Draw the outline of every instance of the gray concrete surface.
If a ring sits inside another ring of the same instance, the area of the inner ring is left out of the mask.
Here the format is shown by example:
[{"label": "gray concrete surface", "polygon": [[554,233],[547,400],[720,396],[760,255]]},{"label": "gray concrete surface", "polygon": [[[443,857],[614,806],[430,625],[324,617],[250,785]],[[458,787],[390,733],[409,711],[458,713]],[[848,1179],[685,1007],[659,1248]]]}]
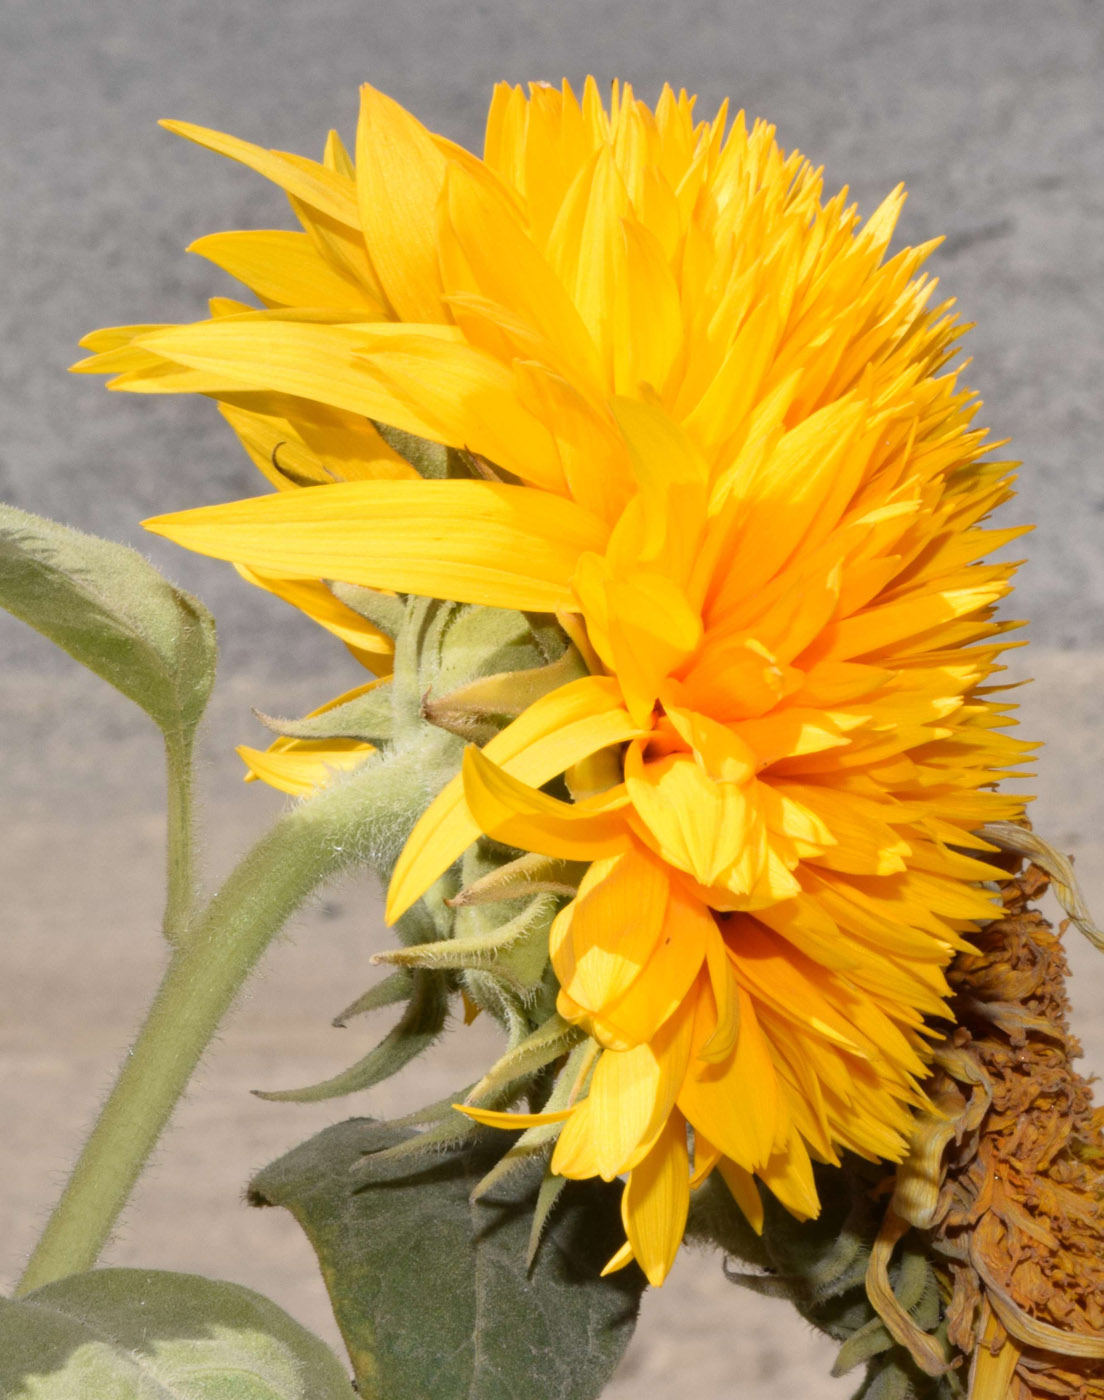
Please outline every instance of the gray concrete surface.
[{"label": "gray concrete surface", "polygon": [[[1020,496],[1006,518],[1036,521],[1013,612],[1032,619],[1032,648],[1016,655],[1026,735],[1047,741],[1038,765],[1036,823],[1078,857],[1088,891],[1103,909],[1104,484],[1099,449],[1104,358],[1104,103],[1104,10],[1098,0],[775,0],[483,2],[343,0],[206,0],[169,6],[113,0],[0,0],[0,251],[0,497],[140,546],[216,610],[223,640],[223,678],[205,738],[204,783],[214,878],[278,808],[279,798],[239,784],[232,742],[255,736],[249,705],[290,713],[356,682],[354,665],[298,616],[238,583],[229,570],[140,535],[143,515],[253,492],[257,479],[207,403],[107,396],[98,381],[65,377],[80,334],[101,324],[202,315],[204,297],[233,287],[182,247],[204,231],[285,223],[281,199],[256,177],[159,131],[158,116],[183,117],[271,145],[314,153],[330,124],[351,132],[357,82],[371,79],[451,136],[474,145],[493,80],[623,75],[652,97],[665,77],[699,92],[707,110],[728,94],[826,166],[829,184],[849,182],[865,209],[902,178],[912,191],[900,232],[906,241],[950,235],[931,263],[972,321],[970,380],[986,399],[984,418],[1025,463]],[[16,1273],[159,973],[160,796],[157,743],[136,712],[12,620],[0,616],[0,877],[5,915],[0,945],[0,1182],[0,1282]],[[383,938],[374,890],[349,882],[298,919],[219,1040],[108,1255],[109,1261],[203,1270],[253,1284],[332,1337],[310,1252],[282,1214],[246,1210],[239,1197],[247,1174],[317,1127],[353,1111],[386,1114],[441,1093],[489,1054],[491,1032],[478,1024],[365,1100],[306,1108],[260,1103],[247,1090],[319,1079],[363,1053],[380,1024],[330,1030],[329,1017],[371,973],[366,959]],[[665,1289],[651,1295],[613,1396],[673,1400],[692,1388],[704,1400],[843,1397],[851,1385],[825,1378],[832,1349],[771,1303],[732,1289],[707,1256],[686,1256]],[[1104,1071],[1104,963],[1075,946],[1075,1009],[1091,1067]]]}]

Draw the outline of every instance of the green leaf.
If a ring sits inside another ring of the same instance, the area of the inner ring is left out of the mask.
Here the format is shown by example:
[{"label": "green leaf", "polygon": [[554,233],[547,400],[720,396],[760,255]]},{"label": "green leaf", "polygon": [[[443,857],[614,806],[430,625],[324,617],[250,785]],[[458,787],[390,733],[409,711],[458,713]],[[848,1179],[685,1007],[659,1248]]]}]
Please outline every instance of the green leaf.
[{"label": "green leaf", "polygon": [[267,1298],[239,1285],[191,1275],[139,1269],[102,1269],[58,1280],[16,1301],[0,1300],[0,1394],[7,1400],[247,1400],[350,1400],[351,1388],[345,1369],[326,1345]]},{"label": "green leaf", "polygon": [[166,733],[194,730],[206,704],[214,679],[216,658],[215,623],[201,602],[170,584],[149,562],[133,550],[0,503],[0,606],[29,624],[142,707]]},{"label": "green leaf", "polygon": [[411,1175],[354,1188],[351,1172],[365,1156],[400,1144],[410,1133],[395,1126],[361,1118],[329,1128],[263,1170],[249,1188],[253,1204],[284,1206],[292,1212],[315,1247],[364,1400],[595,1400],[611,1376],[631,1336],[644,1279],[635,1265],[602,1280],[600,1270],[622,1242],[617,1186],[595,1181],[566,1184],[530,1271],[525,1261],[540,1171],[512,1178],[474,1205],[469,1195],[502,1151],[502,1134],[490,1135],[494,1145],[445,1155]]}]

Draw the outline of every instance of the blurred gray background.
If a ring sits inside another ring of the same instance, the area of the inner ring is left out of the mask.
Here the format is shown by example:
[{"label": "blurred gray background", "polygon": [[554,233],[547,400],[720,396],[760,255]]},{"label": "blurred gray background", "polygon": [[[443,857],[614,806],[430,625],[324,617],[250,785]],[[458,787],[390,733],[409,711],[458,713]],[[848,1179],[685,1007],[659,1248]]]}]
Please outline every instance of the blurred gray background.
[{"label": "blurred gray background", "polygon": [[[212,880],[280,807],[280,797],[241,783],[232,743],[262,739],[248,707],[293,714],[362,678],[342,649],[280,603],[240,584],[230,569],[141,534],[143,516],[258,492],[261,484],[212,406],[201,400],[108,396],[99,380],[66,376],[79,336],[100,325],[200,317],[207,296],[238,288],[183,247],[203,232],[291,225],[281,194],[247,171],[157,129],[157,117],[187,118],[268,145],[316,155],[331,124],[352,138],[358,82],[370,79],[447,135],[476,147],[493,81],[623,76],[653,100],[663,79],[697,92],[708,115],[723,97],[777,123],[782,143],[824,163],[829,191],[848,182],[865,212],[901,179],[910,189],[899,241],[948,235],[929,265],[971,322],[969,380],[986,401],[982,418],[1024,463],[1020,494],[1005,519],[1037,522],[1011,613],[1032,619],[1029,650],[1012,654],[1026,736],[1046,741],[1034,783],[1036,825],[1077,857],[1087,890],[1103,908],[1104,481],[1099,452],[1104,359],[1104,6],[1094,0],[778,0],[543,0],[406,0],[201,0],[170,5],[103,0],[1,0],[0,59],[3,291],[0,295],[0,497],[137,546],[214,608],[221,629],[222,678],[206,733],[203,776]],[[141,715],[18,623],[0,614],[3,934],[0,938],[0,1182],[0,1284],[15,1276],[160,972],[161,781],[158,742]],[[311,1253],[283,1213],[247,1211],[240,1194],[249,1173],[318,1127],[352,1113],[390,1114],[445,1093],[493,1051],[494,1032],[477,1022],[389,1085],[357,1100],[307,1108],[259,1102],[247,1090],[310,1083],[359,1058],[386,1026],[385,1016],[336,1032],[328,1019],[376,975],[366,959],[385,939],[371,885],[347,881],[295,922],[221,1037],[107,1257],[110,1262],[199,1270],[251,1283],[333,1338]],[[671,1400],[691,1389],[704,1400],[847,1396],[852,1382],[826,1378],[833,1350],[776,1305],[728,1286],[714,1257],[688,1255],[645,1305],[641,1326],[611,1396]],[[1104,1069],[1104,963],[1075,945],[1075,1009],[1092,1068]]]}]

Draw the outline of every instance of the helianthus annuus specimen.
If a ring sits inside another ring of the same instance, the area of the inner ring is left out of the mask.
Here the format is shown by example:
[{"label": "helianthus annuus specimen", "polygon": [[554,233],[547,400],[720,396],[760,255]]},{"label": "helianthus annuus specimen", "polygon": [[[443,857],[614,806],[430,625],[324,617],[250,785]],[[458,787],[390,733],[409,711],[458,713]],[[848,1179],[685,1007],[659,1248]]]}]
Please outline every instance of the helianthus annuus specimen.
[{"label": "helianthus annuus specimen", "polygon": [[[992,619],[1013,565],[978,561],[1019,532],[978,526],[1010,493],[1010,464],[991,460],[974,398],[948,366],[961,330],[919,270],[931,246],[886,254],[903,196],[897,190],[862,224],[844,192],[824,200],[819,173],[761,123],[695,122],[692,99],[665,90],[654,110],[617,85],[607,110],[591,80],[579,100],[565,87],[496,88],[482,161],[433,134],[377,90],[363,88],[354,166],[334,135],[320,164],[186,126],[182,133],[250,165],[286,188],[304,232],[222,233],[196,246],[256,291],[264,310],[219,301],[201,324],[98,332],[87,368],[116,371],[115,387],[142,392],[196,391],[216,397],[278,494],[159,518],[149,527],[191,548],[233,561],[385,666],[386,644],[338,606],[321,579],[557,616],[590,672],[542,697],[480,750],[425,812],[394,869],[388,911],[400,916],[482,831],[513,848],[586,863],[585,876],[551,928],[560,1013],[593,1037],[592,1064],[563,1120],[551,1167],[565,1177],[624,1176],[625,1249],[658,1284],[674,1260],[693,1183],[718,1170],[753,1223],[763,1215],[756,1177],[799,1217],[818,1211],[810,1159],[900,1159],[926,1067],[925,1020],[945,1013],[945,965],[993,910],[981,825],[1020,816],[1023,802],[993,789],[1025,747],[1002,732],[1007,708],[989,685],[1009,624]],[[426,480],[404,458],[391,430],[458,449],[466,477]],[[486,1121],[522,1126],[526,1116],[482,1114]]]}]

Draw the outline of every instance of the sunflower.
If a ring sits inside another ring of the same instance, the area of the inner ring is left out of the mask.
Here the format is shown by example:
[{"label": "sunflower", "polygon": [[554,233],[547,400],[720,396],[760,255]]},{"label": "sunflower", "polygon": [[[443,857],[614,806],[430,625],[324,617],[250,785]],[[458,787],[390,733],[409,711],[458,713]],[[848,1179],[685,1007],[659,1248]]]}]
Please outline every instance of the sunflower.
[{"label": "sunflower", "polygon": [[[388,917],[400,917],[482,832],[519,850],[586,863],[584,877],[550,931],[561,1015],[587,1031],[593,1046],[574,1101],[551,1116],[469,1112],[494,1126],[561,1123],[551,1168],[564,1177],[623,1177],[626,1244],[609,1267],[637,1258],[654,1284],[666,1276],[683,1233],[690,1188],[716,1169],[756,1228],[764,1214],[756,1178],[799,1218],[819,1210],[810,1159],[901,1159],[928,1066],[927,1021],[946,1014],[946,964],[994,910],[983,824],[1020,817],[1023,800],[993,790],[1028,747],[1003,733],[1009,707],[990,684],[1010,624],[992,618],[1015,566],[979,560],[1021,532],[978,527],[1010,493],[1011,471],[972,424],[979,403],[948,366],[962,329],[919,268],[934,244],[887,254],[904,193],[898,189],[862,224],[845,191],[824,200],[820,174],[762,123],[695,122],[693,99],[665,88],[654,111],[616,84],[608,111],[590,79],[578,101],[568,86],[495,89],[482,161],[435,135],[382,93],[363,88],[354,166],[332,133],[320,164],[174,123],[177,130],[254,168],[285,187],[304,232],[224,233],[194,246],[255,290],[265,310],[220,301],[201,324],[97,332],[84,368],[116,371],[113,387],[138,391],[213,395],[278,493],[147,521],[152,531],[239,566],[386,668],[386,643],[338,604],[321,579],[558,617],[589,671],[537,700],[465,763],[417,824],[393,872]],[[467,475],[426,480],[397,448],[407,436],[457,449]]]}]

